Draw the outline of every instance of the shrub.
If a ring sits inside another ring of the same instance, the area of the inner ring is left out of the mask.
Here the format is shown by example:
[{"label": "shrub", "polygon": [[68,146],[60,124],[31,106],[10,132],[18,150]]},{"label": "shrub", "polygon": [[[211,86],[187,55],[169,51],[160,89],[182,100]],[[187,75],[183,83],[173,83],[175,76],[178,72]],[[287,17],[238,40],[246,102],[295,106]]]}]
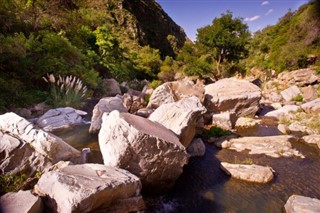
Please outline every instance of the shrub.
[{"label": "shrub", "polygon": [[211,129],[207,131],[207,135],[211,137],[219,137],[229,135],[231,134],[231,132],[220,128],[215,126],[213,126],[210,128]]},{"label": "shrub", "polygon": [[60,75],[58,79],[55,78],[53,74],[49,74],[51,75],[47,75],[47,78],[43,77],[43,78],[50,86],[50,96],[48,101],[51,106],[58,107],[66,106],[77,107],[81,107],[82,104],[86,97],[87,89],[87,87],[83,85],[81,80],[74,76],[61,77]]},{"label": "shrub", "polygon": [[8,192],[17,191],[22,184],[27,180],[27,176],[24,174],[9,174],[5,175],[0,175],[0,195],[4,194]]},{"label": "shrub", "polygon": [[154,89],[155,89],[162,84],[162,81],[158,80],[154,80],[148,84],[148,86]]}]

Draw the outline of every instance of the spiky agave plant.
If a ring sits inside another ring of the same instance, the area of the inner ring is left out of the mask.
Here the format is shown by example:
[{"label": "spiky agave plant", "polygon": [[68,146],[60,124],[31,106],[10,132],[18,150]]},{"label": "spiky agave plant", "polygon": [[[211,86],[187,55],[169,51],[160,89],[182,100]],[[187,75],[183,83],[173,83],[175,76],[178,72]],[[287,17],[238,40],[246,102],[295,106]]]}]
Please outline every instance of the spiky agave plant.
[{"label": "spiky agave plant", "polygon": [[87,93],[87,87],[83,85],[82,81],[78,78],[74,76],[70,75],[71,76],[61,77],[60,74],[56,80],[56,77],[52,74],[47,74],[47,77],[43,77],[44,81],[46,81],[50,86],[50,96],[49,100],[50,104],[56,107],[68,106],[75,107],[80,107],[83,103],[86,97]]}]

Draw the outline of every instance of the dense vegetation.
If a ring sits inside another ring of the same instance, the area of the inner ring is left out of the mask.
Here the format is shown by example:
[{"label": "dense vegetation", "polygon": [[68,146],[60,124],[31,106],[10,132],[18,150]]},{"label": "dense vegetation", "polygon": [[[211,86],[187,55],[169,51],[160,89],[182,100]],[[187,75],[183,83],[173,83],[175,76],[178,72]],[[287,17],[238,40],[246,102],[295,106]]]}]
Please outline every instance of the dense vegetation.
[{"label": "dense vegetation", "polygon": [[[199,29],[196,42],[185,41],[185,34],[167,15],[156,2],[149,0],[132,1],[128,0],[55,0],[51,1],[37,0],[0,0],[0,110],[5,110],[14,107],[28,105],[49,99],[50,88],[43,78],[50,74],[63,77],[72,75],[81,81],[88,89],[85,94],[89,96],[99,93],[101,79],[105,77],[112,77],[120,82],[135,79],[143,79],[154,80],[151,86],[157,86],[163,81],[173,81],[177,72],[187,75],[215,78],[226,77],[239,73],[244,74],[254,68],[265,70],[275,70],[279,72],[313,65],[319,68],[320,48],[320,28],[319,1],[315,1],[305,5],[295,12],[290,11],[274,26],[270,26],[256,33],[251,37],[246,26],[241,18],[236,18],[228,11],[212,21],[212,24]],[[145,19],[146,15],[151,19]]]},{"label": "dense vegetation", "polygon": [[[276,25],[267,27],[260,31],[255,33],[251,42],[249,58],[246,61],[247,69],[249,70],[254,67],[266,70],[274,70],[278,73],[287,70],[292,70],[307,67],[311,65],[317,65],[319,68],[320,62],[320,1],[313,1],[308,4],[301,6],[297,11],[293,12],[289,10],[279,21]],[[315,58],[319,58],[316,62]]]}]

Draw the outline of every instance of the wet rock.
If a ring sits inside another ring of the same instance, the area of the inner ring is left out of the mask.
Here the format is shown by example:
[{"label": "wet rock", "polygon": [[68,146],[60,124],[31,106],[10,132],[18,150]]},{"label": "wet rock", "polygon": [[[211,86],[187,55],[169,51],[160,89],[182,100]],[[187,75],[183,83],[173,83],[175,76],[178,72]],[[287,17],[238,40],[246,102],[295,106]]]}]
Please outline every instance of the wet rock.
[{"label": "wet rock", "polygon": [[301,106],[304,111],[308,113],[320,113],[320,98],[316,99],[312,101],[306,103],[302,105]]},{"label": "wet rock", "polygon": [[261,183],[267,183],[273,180],[274,176],[273,174],[274,170],[270,167],[266,166],[268,167],[252,164],[253,165],[239,164],[232,164],[224,162],[221,162],[221,167],[227,174],[232,176],[234,178],[250,182]]},{"label": "wet rock", "polygon": [[190,145],[187,149],[187,153],[192,157],[200,156],[204,156],[205,155],[205,151],[206,151],[205,145],[202,140],[201,138],[197,138],[193,139]]},{"label": "wet rock", "polygon": [[0,169],[1,173],[17,173],[23,171],[32,173],[36,171],[41,171],[45,168],[61,160],[75,160],[80,158],[80,152],[63,141],[62,139],[40,129],[36,129],[33,124],[21,117],[13,113],[7,113],[0,116]]},{"label": "wet rock", "polygon": [[46,131],[52,131],[69,127],[73,125],[81,124],[83,122],[82,117],[83,116],[87,114],[86,112],[79,110],[74,109],[70,107],[64,107],[66,108],[61,108],[51,109],[48,111],[43,115],[37,119],[36,124],[40,127]]},{"label": "wet rock", "polygon": [[99,164],[83,164],[79,165],[71,165],[53,171],[47,172],[43,174],[34,188],[35,193],[42,197],[47,207],[54,212],[89,212],[93,211],[116,212],[117,209],[122,209],[126,212],[141,211],[144,207],[143,199],[140,194],[141,186],[139,178],[124,170]]},{"label": "wet rock", "polygon": [[285,117],[289,118],[290,117],[290,113],[294,113],[299,111],[301,108],[301,107],[294,105],[286,105],[284,106],[279,109],[271,111],[265,114],[265,116],[269,117],[273,117],[278,118]]},{"label": "wet rock", "polygon": [[311,198],[303,196],[297,195],[293,195],[291,196],[290,196],[286,203],[284,207],[285,207],[286,213],[319,213],[320,211],[320,200],[315,198]]},{"label": "wet rock", "polygon": [[139,109],[136,113],[136,115],[146,118],[148,118],[154,111],[153,109],[143,108],[141,109]]},{"label": "wet rock", "polygon": [[320,135],[316,135],[316,134],[314,135],[307,135],[302,137],[302,140],[306,143],[310,144],[314,144],[318,146],[320,150]]},{"label": "wet rock", "polygon": [[184,80],[182,81],[166,82],[155,89],[150,98],[147,108],[157,109],[160,105],[168,103],[172,103],[183,99],[184,98],[195,96],[198,97],[200,101],[202,101],[204,96],[204,90],[203,85],[199,84],[195,84],[191,81]]},{"label": "wet rock", "polygon": [[102,121],[102,116],[105,112],[109,113],[114,110],[116,110],[122,112],[128,112],[128,111],[123,102],[123,97],[121,96],[116,96],[114,97],[109,97],[100,99],[100,100],[96,105],[93,110],[93,112],[91,120],[91,124],[89,130],[90,133],[96,133],[100,130]]},{"label": "wet rock", "polygon": [[112,79],[103,79],[101,84],[101,88],[102,86],[104,92],[104,96],[111,97],[122,94],[119,83],[114,79],[110,78]]},{"label": "wet rock", "polygon": [[234,129],[236,121],[237,121],[237,117],[235,113],[233,112],[222,112],[224,113],[217,114],[213,114],[212,117],[212,125],[213,125],[226,130],[230,130]]},{"label": "wet rock", "polygon": [[230,112],[235,112],[238,117],[245,116],[254,116],[259,109],[259,102],[261,98],[261,92],[260,88],[253,84],[247,81],[243,80],[239,80],[232,78],[226,78],[218,81],[205,87],[205,105],[209,113],[217,113],[229,111]]},{"label": "wet rock", "polygon": [[173,131],[178,137],[180,141],[185,147],[189,146],[192,140],[195,135],[196,131],[197,120],[206,112],[206,110],[197,97],[190,97],[181,100],[177,102],[173,103],[164,104],[159,107],[150,115],[148,119],[161,124],[167,128]]},{"label": "wet rock", "polygon": [[184,166],[188,160],[188,156],[183,145],[179,141],[178,137],[171,131],[159,124],[144,118],[127,113],[121,113],[114,111],[108,115],[104,113],[102,127],[99,133],[99,141],[100,149],[102,153],[105,165],[113,166],[125,169],[138,176],[141,180],[144,189],[154,193],[165,191],[171,188],[178,177],[182,172]]},{"label": "wet rock", "polygon": [[38,197],[32,194],[31,191],[21,191],[21,190],[17,192],[10,192],[0,197],[0,212],[7,213],[36,213],[43,212],[43,204],[41,198]]},{"label": "wet rock", "polygon": [[292,148],[291,142],[297,142],[299,139],[293,136],[283,135],[279,136],[255,137],[247,137],[237,138],[221,141],[220,143],[216,142],[215,144],[220,147],[238,151],[239,152],[246,150],[249,150],[249,154],[263,154],[272,157],[277,158],[282,156],[285,157],[291,157],[295,156],[303,158],[305,157],[298,151]]},{"label": "wet rock", "polygon": [[300,137],[304,136],[308,134],[307,127],[297,122],[295,122],[293,123],[288,126],[288,131],[289,129],[290,134],[295,136]]},{"label": "wet rock", "polygon": [[285,101],[290,101],[294,99],[299,95],[301,95],[301,92],[299,88],[295,85],[293,86],[292,86],[280,92],[280,93]]}]

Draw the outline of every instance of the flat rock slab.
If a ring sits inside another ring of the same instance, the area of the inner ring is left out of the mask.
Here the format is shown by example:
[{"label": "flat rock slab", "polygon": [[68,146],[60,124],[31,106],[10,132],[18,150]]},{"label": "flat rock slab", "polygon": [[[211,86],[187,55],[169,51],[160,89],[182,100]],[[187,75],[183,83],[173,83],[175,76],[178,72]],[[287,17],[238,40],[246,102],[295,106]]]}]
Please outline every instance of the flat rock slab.
[{"label": "flat rock slab", "polygon": [[290,157],[295,156],[303,158],[305,157],[298,151],[292,148],[291,142],[296,142],[299,140],[296,137],[287,135],[280,135],[282,136],[277,136],[255,137],[246,137],[229,139],[223,141],[219,141],[219,143],[216,143],[217,146],[228,149],[235,150],[239,152],[246,150],[249,150],[249,154],[263,154],[272,157],[277,158],[282,156],[285,157]]},{"label": "flat rock slab", "polygon": [[273,180],[274,176],[273,172],[275,171],[270,167],[266,167],[258,165],[252,164],[253,165],[239,164],[232,164],[224,162],[221,162],[221,167],[227,174],[232,176],[234,178],[250,182],[261,183],[267,183]]},{"label": "flat rock slab", "polygon": [[285,207],[286,213],[319,213],[320,211],[320,201],[319,199],[311,198],[303,196],[295,195],[291,195],[293,196],[290,196],[286,203],[284,207]]},{"label": "flat rock slab", "polygon": [[313,144],[317,145],[320,150],[320,135],[306,135],[308,136],[303,136],[302,139],[305,143],[312,144]]},{"label": "flat rock slab", "polygon": [[[82,164],[80,165],[71,165],[52,171],[47,172],[42,175],[34,189],[36,194],[44,198],[46,206],[54,212],[89,212],[97,210],[106,209],[110,210],[112,213],[112,206],[119,208],[116,204],[122,203],[122,208],[127,212],[143,210],[143,201],[141,195],[140,196],[141,184],[139,178],[127,171],[121,169],[98,164]],[[127,200],[130,202],[120,202]],[[138,205],[133,205],[134,202]]]},{"label": "flat rock slab", "polygon": [[299,88],[295,85],[293,86],[292,86],[280,92],[280,93],[285,101],[290,101],[297,97],[297,96],[302,94]]},{"label": "flat rock slab", "polygon": [[290,113],[294,113],[299,111],[301,108],[301,107],[294,105],[286,105],[276,110],[271,111],[265,114],[266,117],[273,117],[277,118],[289,116]]},{"label": "flat rock slab", "polygon": [[83,116],[87,114],[86,112],[69,107],[64,107],[66,108],[61,108],[51,109],[49,110],[43,115],[37,119],[36,124],[40,127],[46,131],[52,131],[60,129],[67,128],[73,125],[77,125],[83,123],[82,115]]},{"label": "flat rock slab", "polygon": [[171,188],[176,180],[183,171],[183,167],[188,161],[188,155],[184,147],[180,142],[177,136],[171,131],[160,124],[156,123],[144,118],[127,113],[121,113],[114,111],[108,115],[104,113],[102,126],[99,135],[99,143],[105,165],[117,167],[125,169],[138,176],[141,180],[143,187],[151,192],[161,191],[165,191]]},{"label": "flat rock slab", "polygon": [[17,192],[10,192],[0,197],[0,212],[7,213],[36,213],[43,212],[43,204],[41,198],[32,194],[31,191],[21,191],[21,190]]}]

